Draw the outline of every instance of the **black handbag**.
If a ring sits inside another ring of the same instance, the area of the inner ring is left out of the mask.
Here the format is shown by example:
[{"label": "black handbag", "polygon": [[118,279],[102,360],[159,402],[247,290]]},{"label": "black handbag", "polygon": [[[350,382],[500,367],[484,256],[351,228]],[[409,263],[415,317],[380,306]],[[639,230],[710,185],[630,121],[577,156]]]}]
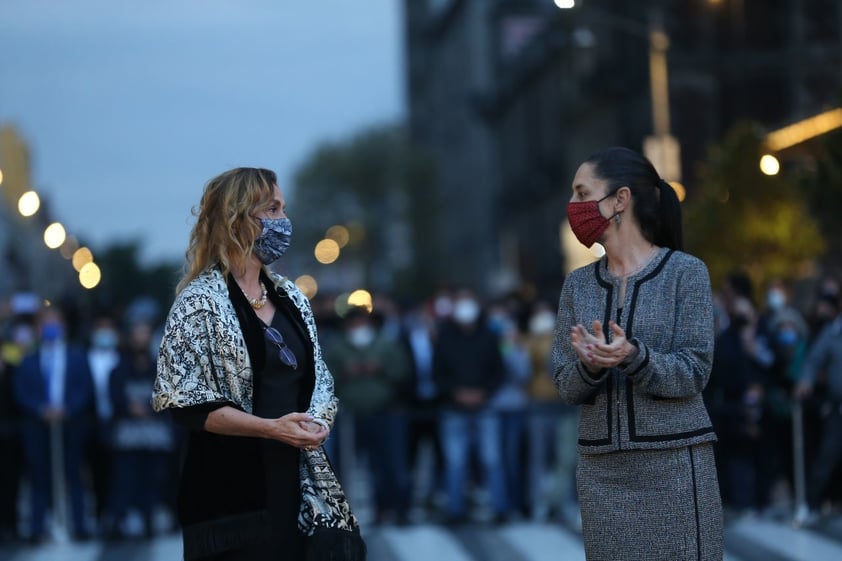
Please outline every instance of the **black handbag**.
[{"label": "black handbag", "polygon": [[331,465],[322,447],[311,450],[302,450],[300,466],[300,480],[302,499],[298,522],[299,530],[307,537],[307,561],[365,561],[367,552],[366,545],[361,535],[357,518],[353,513]]}]

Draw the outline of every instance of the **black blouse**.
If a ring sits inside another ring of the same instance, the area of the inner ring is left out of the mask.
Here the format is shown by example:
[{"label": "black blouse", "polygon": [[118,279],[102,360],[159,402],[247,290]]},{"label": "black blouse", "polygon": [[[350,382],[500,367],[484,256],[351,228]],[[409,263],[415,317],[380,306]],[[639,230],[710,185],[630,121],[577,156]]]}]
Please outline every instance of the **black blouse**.
[{"label": "black blouse", "polygon": [[[273,548],[286,547],[291,552],[299,547],[293,542],[299,539],[296,522],[300,493],[298,486],[298,449],[283,443],[261,439],[220,435],[203,431],[209,413],[226,405],[237,407],[232,403],[214,403],[171,410],[175,420],[191,430],[185,452],[184,469],[179,496],[179,519],[184,532],[185,559],[195,559],[215,554],[230,548],[240,549],[265,540],[268,523]],[[283,364],[278,357],[278,348],[264,337],[264,324],[257,316],[233,278],[228,276],[229,294],[244,335],[254,378],[254,415],[266,418],[275,418],[294,411],[307,411],[315,382],[313,347],[300,312],[283,291],[269,290],[268,295],[276,309],[271,325],[281,333],[299,361],[296,371]],[[272,286],[270,279],[261,272],[261,279],[268,288]]]}]

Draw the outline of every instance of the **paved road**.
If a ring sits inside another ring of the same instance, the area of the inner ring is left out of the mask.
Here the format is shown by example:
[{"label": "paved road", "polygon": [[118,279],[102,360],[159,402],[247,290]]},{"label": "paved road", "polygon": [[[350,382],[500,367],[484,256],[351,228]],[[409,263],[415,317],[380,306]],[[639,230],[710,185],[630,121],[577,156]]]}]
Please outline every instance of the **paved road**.
[{"label": "paved road", "polygon": [[[366,528],[364,533],[370,549],[369,561],[585,561],[580,535],[555,524],[515,523],[495,527],[482,525],[453,528],[429,524],[402,527],[386,526]],[[761,520],[746,520],[730,523],[726,531],[726,561],[842,561],[842,515],[807,529],[794,529],[790,524]],[[51,544],[0,548],[0,561],[175,561],[181,559],[180,539],[176,534],[150,540],[112,543],[92,542],[77,544]]]}]

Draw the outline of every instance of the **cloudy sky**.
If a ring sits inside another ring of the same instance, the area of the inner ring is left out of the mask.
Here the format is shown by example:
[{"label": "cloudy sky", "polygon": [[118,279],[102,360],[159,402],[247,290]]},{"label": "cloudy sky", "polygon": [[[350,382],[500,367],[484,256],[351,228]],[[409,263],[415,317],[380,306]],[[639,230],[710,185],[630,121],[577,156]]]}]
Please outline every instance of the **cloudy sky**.
[{"label": "cloudy sky", "polygon": [[148,0],[141,2],[102,0],[0,0],[0,125],[14,125],[31,148],[33,187],[46,198],[56,219],[96,249],[116,240],[141,240],[147,260],[182,258],[192,220],[189,209],[198,202],[205,180],[236,165],[275,168],[283,184],[319,142],[343,138],[364,127],[402,118],[404,111],[400,1],[396,0],[318,0]]}]

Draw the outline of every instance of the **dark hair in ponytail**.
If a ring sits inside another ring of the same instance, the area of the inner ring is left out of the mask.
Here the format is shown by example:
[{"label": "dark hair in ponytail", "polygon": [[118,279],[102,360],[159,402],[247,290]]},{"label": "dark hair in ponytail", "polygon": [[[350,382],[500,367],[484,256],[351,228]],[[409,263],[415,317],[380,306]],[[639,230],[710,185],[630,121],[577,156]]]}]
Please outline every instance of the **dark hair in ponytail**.
[{"label": "dark hair in ponytail", "polygon": [[583,162],[593,165],[596,176],[608,182],[609,186],[608,192],[612,194],[625,185],[629,188],[634,201],[633,211],[644,237],[653,244],[678,250],[683,250],[683,233],[681,208],[675,191],[666,181],[662,180],[650,161],[636,151],[623,147],[609,147],[593,154]]}]

